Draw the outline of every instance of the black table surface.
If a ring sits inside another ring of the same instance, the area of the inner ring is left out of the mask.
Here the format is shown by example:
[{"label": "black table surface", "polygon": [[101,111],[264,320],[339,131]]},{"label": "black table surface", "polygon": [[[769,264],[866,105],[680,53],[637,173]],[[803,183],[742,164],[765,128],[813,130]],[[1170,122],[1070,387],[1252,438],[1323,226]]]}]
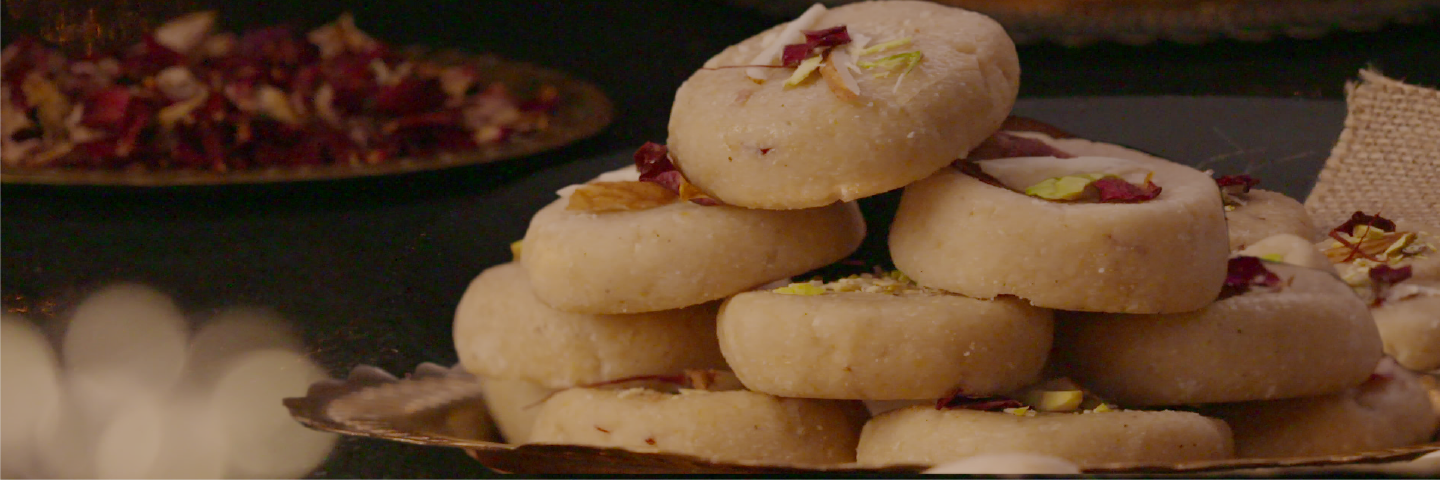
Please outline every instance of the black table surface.
[{"label": "black table surface", "polygon": [[[449,347],[449,320],[464,285],[484,267],[509,260],[505,244],[522,236],[526,218],[552,197],[553,188],[623,164],[625,153],[647,140],[664,141],[669,106],[678,85],[711,54],[783,19],[716,1],[359,1],[326,0],[309,2],[217,2],[231,27],[286,22],[309,27],[351,10],[362,28],[392,43],[464,48],[554,67],[596,83],[616,101],[617,121],[601,135],[568,147],[521,160],[388,177],[280,185],[146,189],[5,185],[0,191],[0,280],[6,293],[53,295],[115,280],[136,280],[158,285],[192,311],[237,304],[265,304],[304,324],[305,340],[326,369],[337,376],[358,362],[376,365],[393,372],[408,371],[421,361],[455,362]],[[1125,138],[1142,149],[1182,149],[1163,153],[1194,162],[1220,157],[1219,167],[1246,168],[1245,145],[1267,145],[1257,154],[1298,159],[1280,190],[1302,196],[1340,127],[1344,83],[1368,64],[1417,84],[1440,85],[1440,29],[1434,24],[1393,25],[1374,32],[1342,32],[1311,40],[1282,39],[1263,43],[1220,41],[1197,46],[1161,42],[1142,46],[1100,44],[1076,49],[1044,43],[1019,47],[1024,74],[1020,112],[1054,120],[1094,138]],[[348,439],[314,475],[324,477],[468,477],[490,473],[457,451]],[[1256,112],[1213,137],[1199,138],[1193,131],[1179,144],[1166,131],[1188,127],[1176,111],[1216,118],[1208,109]],[[1139,105],[1170,122],[1152,125],[1141,135],[1110,131],[1105,123],[1076,121],[1088,115],[1109,119]],[[1042,100],[1052,98],[1117,96],[1279,97],[1291,100],[1196,99]],[[1294,128],[1305,132],[1277,146],[1261,137]]]}]

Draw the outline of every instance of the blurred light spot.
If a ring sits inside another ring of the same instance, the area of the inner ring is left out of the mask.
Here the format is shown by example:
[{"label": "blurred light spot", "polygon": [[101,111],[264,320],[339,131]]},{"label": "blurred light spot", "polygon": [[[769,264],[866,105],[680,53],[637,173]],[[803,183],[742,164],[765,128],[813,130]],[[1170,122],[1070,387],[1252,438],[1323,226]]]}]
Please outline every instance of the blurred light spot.
[{"label": "blurred light spot", "polygon": [[9,478],[39,475],[38,467],[33,460],[36,454],[35,447],[40,429],[54,426],[61,394],[58,378],[58,367],[54,353],[43,333],[31,323],[19,317],[4,315],[0,320],[0,426],[0,456],[5,460],[0,468],[0,475]]},{"label": "blurred light spot", "polygon": [[3,317],[3,433],[3,477],[142,478],[300,477],[322,463],[338,436],[306,429],[290,418],[280,399],[303,394],[311,383],[326,378],[323,370],[299,352],[302,346],[287,322],[269,309],[245,307],[218,312],[190,339],[187,319],[170,298],[146,286],[124,284],[103,289],[78,304],[63,336],[59,361],[43,331],[22,317]]},{"label": "blurred light spot", "polygon": [[312,383],[325,378],[325,373],[302,355],[284,350],[261,350],[248,353],[232,362],[229,369],[223,372],[212,393],[212,406],[226,424],[231,448],[236,460],[230,466],[232,476],[251,477],[282,477],[302,475],[322,460],[333,446],[335,436],[305,428],[292,419],[287,411],[277,399],[303,392]]},{"label": "blurred light spot", "polygon": [[162,428],[164,419],[158,402],[139,401],[131,403],[117,413],[99,435],[95,456],[96,460],[96,477],[101,478],[148,478],[156,463],[161,462]]},{"label": "blurred light spot", "polygon": [[148,287],[123,284],[103,289],[81,301],[66,331],[62,345],[62,360],[80,401],[79,406],[94,414],[107,415],[142,397],[166,394],[177,382],[184,367],[188,328],[185,317],[168,297]]},{"label": "blurred light spot", "polygon": [[[186,384],[210,389],[230,362],[245,353],[253,350],[276,349],[291,351],[300,351],[302,346],[282,317],[268,309],[249,307],[236,307],[217,312],[195,335],[189,344],[186,378]],[[297,394],[291,391],[288,396]]]}]

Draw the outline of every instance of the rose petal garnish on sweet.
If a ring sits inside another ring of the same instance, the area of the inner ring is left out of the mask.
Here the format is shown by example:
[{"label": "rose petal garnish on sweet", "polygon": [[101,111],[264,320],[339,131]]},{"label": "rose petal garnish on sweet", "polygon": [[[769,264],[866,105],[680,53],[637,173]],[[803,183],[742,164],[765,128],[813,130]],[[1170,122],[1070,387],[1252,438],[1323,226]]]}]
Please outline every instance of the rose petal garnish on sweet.
[{"label": "rose petal garnish on sweet", "polygon": [[1264,263],[1260,258],[1249,256],[1237,256],[1228,260],[1226,279],[1220,297],[1222,299],[1246,293],[1255,287],[1268,288],[1278,287],[1281,283],[1279,276],[1265,268]]},{"label": "rose petal garnish on sweet", "polygon": [[1225,193],[1232,195],[1237,195],[1249,192],[1251,188],[1259,184],[1259,180],[1249,175],[1241,174],[1239,175],[1228,175],[1222,176],[1216,179],[1217,186]]},{"label": "rose petal garnish on sweet", "polygon": [[1021,408],[1025,405],[1017,400],[1009,398],[996,396],[982,397],[974,397],[966,396],[958,389],[950,394],[937,400],[936,410],[964,409],[997,412],[1012,408]]},{"label": "rose petal garnish on sweet", "polygon": [[1396,226],[1395,222],[1382,216],[1378,213],[1374,216],[1365,214],[1361,211],[1357,211],[1352,214],[1351,218],[1331,231],[1349,234],[1353,233],[1357,227],[1363,226],[1372,229],[1378,229],[1387,232],[1392,232],[1396,230]]},{"label": "rose petal garnish on sweet", "polygon": [[802,32],[806,41],[802,43],[785,45],[782,54],[782,66],[795,66],[805,59],[816,53],[817,49],[839,46],[849,43],[851,39],[844,24],[826,29]]},{"label": "rose petal garnish on sweet", "polygon": [[966,156],[966,160],[975,161],[1006,158],[1037,157],[1074,158],[1074,156],[1050,145],[1043,141],[1010,134],[1002,131],[994,133],[983,141]]},{"label": "rose petal garnish on sweet", "polygon": [[1330,239],[1317,245],[1333,263],[1343,263],[1365,261],[1377,263],[1393,262],[1431,249],[1412,232],[1399,232],[1394,222],[1377,214],[1373,216],[1358,211],[1346,222],[1327,233]]},{"label": "rose petal garnish on sweet", "polygon": [[1048,178],[1028,187],[1023,191],[1026,195],[1052,201],[1094,201],[1100,203],[1136,203],[1151,200],[1159,195],[1161,188],[1157,186],[1147,177],[1143,186],[1135,185],[1118,176],[1100,173],[1090,173]]},{"label": "rose petal garnish on sweet", "polygon": [[815,3],[797,18],[785,24],[777,35],[764,44],[761,50],[749,63],[746,67],[745,75],[751,80],[757,83],[764,83],[764,71],[762,67],[770,65],[788,42],[798,33],[809,27],[828,10],[823,4]]},{"label": "rose petal garnish on sweet", "polygon": [[795,44],[787,45],[783,48],[781,65],[787,67],[794,67],[799,65],[805,60],[811,57],[810,55],[812,48],[809,44]]},{"label": "rose petal garnish on sweet", "polygon": [[665,145],[652,142],[647,142],[638,149],[633,157],[642,182],[651,182],[662,186],[676,193],[678,197],[682,200],[706,206],[716,206],[722,203],[710,197],[701,190],[688,182],[669,158],[668,149]]},{"label": "rose petal garnish on sweet", "polygon": [[972,177],[988,185],[1008,189],[1008,187],[996,178],[986,172],[979,166],[977,162],[966,159],[962,159],[952,163],[952,167],[957,169],[962,173]]},{"label": "rose petal garnish on sweet", "polygon": [[1368,274],[1373,300],[1371,306],[1376,307],[1382,305],[1387,296],[1388,291],[1397,284],[1409,279],[1412,275],[1412,267],[1408,265],[1398,268],[1394,268],[1388,265],[1379,265],[1369,269]]},{"label": "rose petal garnish on sweet", "polygon": [[1119,177],[1109,176],[1094,181],[1091,185],[1099,189],[1099,203],[1137,203],[1147,201],[1158,197],[1163,190],[1147,177],[1143,185],[1135,185]]}]

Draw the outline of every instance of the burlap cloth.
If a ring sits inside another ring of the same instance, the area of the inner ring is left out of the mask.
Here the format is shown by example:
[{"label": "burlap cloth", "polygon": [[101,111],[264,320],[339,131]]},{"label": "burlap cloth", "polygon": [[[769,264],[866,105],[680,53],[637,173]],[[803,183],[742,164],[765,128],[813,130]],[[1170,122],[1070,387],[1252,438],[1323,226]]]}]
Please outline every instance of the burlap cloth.
[{"label": "burlap cloth", "polygon": [[1344,128],[1304,205],[1318,225],[1337,225],[1344,222],[1356,210],[1372,213],[1381,212],[1384,217],[1440,226],[1440,91],[1407,84],[1388,78],[1373,70],[1361,70],[1359,82],[1346,85],[1348,112]]}]

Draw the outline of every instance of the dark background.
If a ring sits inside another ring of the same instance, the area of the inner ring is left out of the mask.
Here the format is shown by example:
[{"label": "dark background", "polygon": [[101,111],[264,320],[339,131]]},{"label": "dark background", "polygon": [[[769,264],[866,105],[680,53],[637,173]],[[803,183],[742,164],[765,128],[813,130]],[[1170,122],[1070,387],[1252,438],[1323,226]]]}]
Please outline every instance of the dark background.
[{"label": "dark background", "polygon": [[[536,176],[545,169],[632,149],[647,140],[663,141],[674,89],[710,55],[784,19],[715,0],[633,1],[213,1],[229,28],[288,22],[311,28],[349,10],[362,29],[389,43],[454,47],[552,67],[596,83],[614,99],[617,120],[603,135],[521,161],[388,177],[288,185],[143,189],[5,185],[0,193],[0,276],[6,293],[62,297],[114,279],[137,280],[159,285],[193,311],[240,303],[267,303],[303,323],[307,341],[334,375],[357,363],[370,363],[394,372],[408,371],[421,361],[455,362],[448,346],[450,303],[415,300],[455,298],[478,267],[508,261],[509,251],[464,251],[464,236],[486,237],[501,245],[524,235],[522,217],[550,195],[551,181]],[[1259,43],[1223,40],[1195,46],[1161,42],[1137,46],[1102,43],[1077,49],[1044,43],[1021,46],[1022,98],[1167,95],[1276,97],[1341,100],[1345,83],[1370,64],[1389,75],[1423,85],[1440,85],[1440,29],[1433,23],[1393,25],[1371,32],[1338,32],[1313,40],[1280,39]],[[345,441],[317,477],[467,477],[488,472],[458,452],[373,441]],[[7,39],[26,28],[28,20],[12,18],[7,9],[3,33]],[[592,162],[566,171],[579,179],[606,166]]]}]

